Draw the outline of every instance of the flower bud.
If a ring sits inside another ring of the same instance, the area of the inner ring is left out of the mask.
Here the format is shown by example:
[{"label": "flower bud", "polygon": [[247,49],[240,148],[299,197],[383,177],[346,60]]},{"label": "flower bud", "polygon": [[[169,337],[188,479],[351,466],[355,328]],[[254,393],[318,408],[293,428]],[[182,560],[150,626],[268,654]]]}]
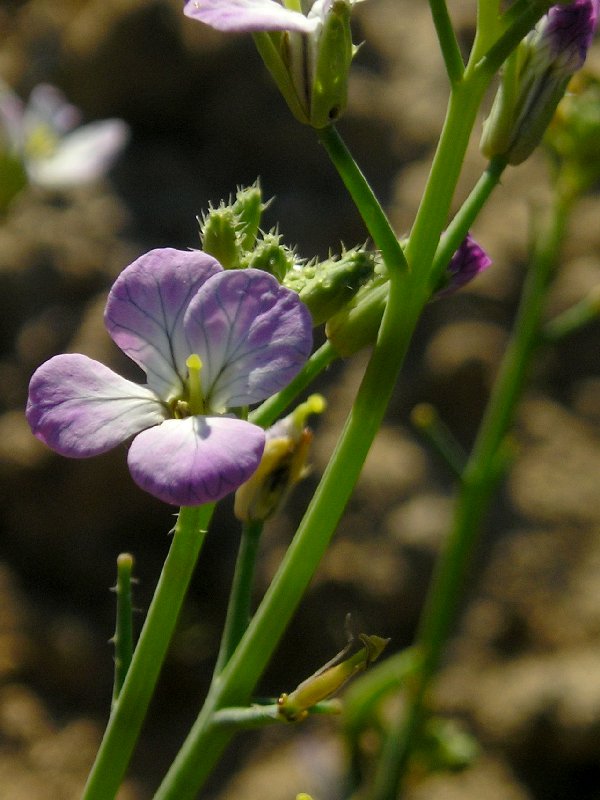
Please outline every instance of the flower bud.
[{"label": "flower bud", "polygon": [[232,207],[222,204],[217,208],[210,207],[208,211],[200,221],[200,233],[203,252],[213,256],[226,269],[236,269],[240,267],[240,261],[242,253],[242,249],[239,232],[239,220]]},{"label": "flower bud", "polygon": [[574,0],[570,3],[553,6],[532,32],[523,40],[507,61],[498,91],[489,116],[484,125],[480,148],[486,157],[503,156],[509,164],[516,165],[526,160],[540,142],[572,75],[582,67],[598,23],[599,0]]},{"label": "flower bud", "polygon": [[433,299],[440,298],[452,294],[469,282],[493,263],[487,254],[477,243],[469,232],[454,254],[445,272],[440,285],[434,294]]},{"label": "flower bud", "polygon": [[285,501],[293,486],[306,476],[309,470],[306,464],[312,438],[312,432],[304,426],[309,414],[321,414],[327,405],[321,395],[316,394],[311,396],[288,416],[276,423],[266,431],[266,442],[261,462],[252,477],[239,487],[235,495],[234,513],[238,519],[244,522],[262,521],[272,516]]},{"label": "flower bud", "polygon": [[269,203],[263,203],[260,185],[258,181],[251,186],[239,188],[236,193],[236,198],[231,209],[237,218],[240,238],[240,245],[244,251],[251,251],[255,244],[263,211]]},{"label": "flower bud", "polygon": [[339,311],[354,297],[360,288],[373,276],[375,255],[359,249],[344,252],[339,259],[333,257],[324,262],[299,266],[289,271],[283,280],[283,284],[298,293],[300,298],[310,310],[315,326],[322,324]]},{"label": "flower bud", "polygon": [[243,266],[260,269],[273,275],[282,283],[288,272],[298,265],[298,260],[293,250],[281,243],[281,235],[274,230],[263,235],[261,239],[256,242],[254,250],[243,257]]}]

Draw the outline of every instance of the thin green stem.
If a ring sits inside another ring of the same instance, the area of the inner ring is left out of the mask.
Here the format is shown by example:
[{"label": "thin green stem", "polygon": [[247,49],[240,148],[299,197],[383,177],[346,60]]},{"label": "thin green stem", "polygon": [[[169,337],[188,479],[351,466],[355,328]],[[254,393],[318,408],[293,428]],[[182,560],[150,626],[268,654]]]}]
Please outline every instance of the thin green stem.
[{"label": "thin green stem", "polygon": [[193,800],[232,733],[215,728],[213,714],[221,708],[246,703],[309,583],[329,543],[354,486],[374,437],[381,423],[421,308],[406,309],[397,271],[391,274],[390,296],[377,341],[356,398],[335,451],[289,549],[244,636],[224,669],[212,686],[203,709],[154,800]]},{"label": "thin green stem", "polygon": [[490,162],[467,198],[446,229],[442,236],[434,256],[431,275],[431,288],[434,289],[454,254],[467,235],[473,223],[499,182],[506,165],[505,160],[501,157],[495,157]]},{"label": "thin green stem", "polygon": [[431,267],[441,233],[445,226],[452,199],[460,173],[471,133],[483,95],[490,78],[466,71],[462,81],[453,87],[443,128],[422,199],[410,235],[405,253],[416,282],[424,289],[428,286]]},{"label": "thin green stem", "polygon": [[334,348],[328,340],[321,347],[312,354],[301,371],[284,389],[265,401],[249,415],[249,421],[264,427],[270,426],[309,384],[338,356]]},{"label": "thin green stem", "polygon": [[199,507],[185,507],[180,510],[168,554],[121,692],[113,707],[103,739],[81,800],[111,800],[116,795],[126,770],[156,684],[158,677],[207,529],[213,510],[213,504]]},{"label": "thin green stem", "polygon": [[115,662],[112,704],[116,703],[131,663],[133,647],[132,600],[132,580],[133,558],[129,553],[121,553],[117,559],[117,581],[115,589],[117,601],[116,606],[116,627],[113,639],[115,650],[114,662]]},{"label": "thin green stem", "polygon": [[429,0],[432,16],[436,30],[447,72],[450,81],[453,85],[459,82],[462,78],[465,66],[458,43],[448,11],[445,0]]},{"label": "thin green stem", "polygon": [[249,623],[251,611],[251,598],[255,567],[263,525],[263,521],[251,521],[243,524],[241,538],[223,634],[215,668],[214,674],[218,675],[229,660],[242,637]]},{"label": "thin green stem", "polygon": [[423,719],[425,694],[441,659],[442,652],[455,620],[460,592],[490,498],[500,473],[498,468],[499,460],[503,458],[503,444],[524,386],[528,367],[538,339],[540,320],[549,282],[558,259],[571,202],[559,196],[552,210],[551,218],[536,246],[523,292],[514,332],[508,347],[470,458],[464,473],[451,532],[437,566],[424,609],[417,638],[417,645],[422,655],[421,670],[415,677],[405,717],[394,726],[385,742],[375,781],[372,800],[395,800],[406,768],[416,734]]},{"label": "thin green stem", "polygon": [[361,214],[368,231],[376,246],[381,252],[383,260],[390,272],[394,270],[406,271],[408,267],[403,251],[389,222],[368,182],[346,147],[340,135],[334,127],[330,126],[316,132]]}]

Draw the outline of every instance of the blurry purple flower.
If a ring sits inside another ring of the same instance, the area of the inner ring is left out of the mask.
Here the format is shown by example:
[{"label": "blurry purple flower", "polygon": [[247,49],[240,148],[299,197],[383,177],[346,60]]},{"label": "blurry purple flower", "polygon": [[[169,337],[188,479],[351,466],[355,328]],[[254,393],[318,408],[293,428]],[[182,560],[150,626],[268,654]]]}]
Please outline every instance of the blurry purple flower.
[{"label": "blurry purple flower", "polygon": [[477,243],[469,232],[453,256],[446,270],[443,286],[434,293],[435,299],[452,294],[469,282],[493,263],[487,254]]},{"label": "blurry purple flower", "polygon": [[22,161],[31,183],[48,188],[58,189],[93,181],[106,173],[127,143],[129,135],[128,125],[120,119],[107,119],[77,127],[81,117],[79,110],[67,102],[62,92],[53,86],[42,84],[34,88],[26,106],[7,85],[0,84],[0,126],[3,130],[0,137],[13,156]]},{"label": "blurry purple flower", "polygon": [[306,15],[300,12],[287,8],[275,0],[187,0],[184,9],[185,15],[202,22],[218,30],[225,32],[294,31],[302,33],[314,33],[322,23],[324,17],[332,4],[332,0],[317,0]]},{"label": "blurry purple flower", "polygon": [[263,429],[227,414],[227,410],[255,403],[283,388],[300,369],[312,348],[311,317],[295,293],[280,286],[273,277],[259,270],[224,271],[217,261],[201,251],[188,252],[161,248],[141,256],[122,272],[110,291],[105,312],[105,324],[112,338],[146,373],[148,384],[141,386],[123,378],[100,363],[78,354],[58,355],[36,370],[30,382],[27,418],[35,435],[58,453],[75,458],[99,455],[135,435],[127,457],[132,477],[140,487],[164,501],[177,505],[197,505],[220,499],[246,481],[259,465],[266,438]]}]

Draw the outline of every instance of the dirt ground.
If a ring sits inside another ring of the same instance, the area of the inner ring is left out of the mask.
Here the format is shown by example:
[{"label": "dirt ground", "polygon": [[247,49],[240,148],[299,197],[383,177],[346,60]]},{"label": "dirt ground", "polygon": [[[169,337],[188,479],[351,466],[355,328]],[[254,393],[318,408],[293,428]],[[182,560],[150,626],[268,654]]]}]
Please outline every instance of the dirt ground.
[{"label": "dirt ground", "polygon": [[[4,800],[71,800],[79,796],[111,702],[114,562],[122,550],[136,555],[138,623],[142,620],[168,546],[173,511],[138,490],[128,476],[123,450],[78,463],[54,456],[31,437],[23,416],[29,376],[43,360],[63,350],[83,352],[135,377],[102,328],[106,290],[119,271],[141,253],[157,246],[198,247],[196,214],[260,175],[265,196],[276,196],[267,216],[306,257],[365,241],[365,230],[315,138],[289,115],[247,37],[223,37],[183,18],[180,0],[5,0],[0,6],[0,75],[24,94],[41,81],[57,83],[90,119],[120,115],[132,126],[131,144],[106,181],[67,193],[24,191],[0,222],[0,798]],[[466,770],[413,779],[405,800],[598,800],[600,796],[600,352],[597,323],[538,355],[516,425],[517,456],[492,506],[465,596],[463,611],[432,701],[440,713],[456,720],[479,741],[480,754]],[[509,332],[526,265],[530,211],[547,197],[546,163],[538,153],[520,168],[509,170],[473,232],[495,261],[492,268],[459,294],[427,308],[387,419],[329,553],[260,687],[265,696],[291,689],[339,649],[347,611],[359,629],[391,637],[394,652],[410,644],[433,564],[448,525],[453,488],[451,476],[410,427],[409,415],[416,402],[432,402],[465,447],[471,444]],[[352,75],[349,112],[339,128],[391,214],[399,235],[410,228],[443,116],[448,91],[427,5],[419,0],[370,0],[356,9],[356,40],[365,40]],[[197,712],[215,658],[238,536],[227,502],[217,515],[121,800],[149,799]],[[220,800],[285,800],[304,790],[319,800],[342,798],[344,752],[333,723],[320,720],[294,729],[287,727],[239,738],[205,793]],[[334,367],[318,382],[330,405],[315,438],[312,475],[287,509],[265,532],[256,593],[264,591],[331,451],[365,363],[361,356]],[[563,310],[600,282],[600,198],[585,197],[573,221],[547,315]],[[473,143],[455,201],[463,199],[485,164]],[[452,5],[461,41],[471,41],[474,2]]]}]

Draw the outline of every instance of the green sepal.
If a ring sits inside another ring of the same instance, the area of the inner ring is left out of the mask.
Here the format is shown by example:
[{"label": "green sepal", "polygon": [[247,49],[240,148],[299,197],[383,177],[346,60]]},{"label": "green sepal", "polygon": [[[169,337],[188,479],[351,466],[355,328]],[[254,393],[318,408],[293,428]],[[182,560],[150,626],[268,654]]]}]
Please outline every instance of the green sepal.
[{"label": "green sepal", "polygon": [[239,221],[231,206],[221,205],[217,208],[210,208],[202,219],[198,218],[200,225],[200,234],[203,250],[217,259],[224,269],[239,269],[242,252],[239,232]]},{"label": "green sepal", "polygon": [[309,308],[315,326],[322,324],[340,311],[349,303],[359,290],[374,275],[375,255],[361,250],[346,251],[339,259],[332,258],[320,263],[311,263],[298,267],[287,273],[283,281],[284,285],[298,292],[300,298]]},{"label": "green sepal", "polygon": [[346,0],[335,0],[326,16],[322,30],[315,44],[309,43],[316,47],[316,52],[313,81],[311,89],[310,124],[317,129],[325,127],[339,118],[345,110],[347,102],[348,75],[355,50],[352,42],[350,24],[351,4]]}]

